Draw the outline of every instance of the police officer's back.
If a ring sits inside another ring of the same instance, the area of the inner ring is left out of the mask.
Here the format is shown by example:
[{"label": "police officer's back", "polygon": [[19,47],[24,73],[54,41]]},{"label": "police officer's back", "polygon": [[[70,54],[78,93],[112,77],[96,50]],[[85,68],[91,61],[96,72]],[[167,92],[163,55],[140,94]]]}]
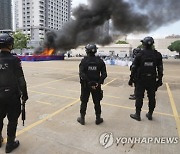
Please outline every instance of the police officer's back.
[{"label": "police officer's back", "polygon": [[87,56],[83,58],[79,66],[79,72],[81,87],[81,94],[80,98],[81,100],[80,113],[80,117],[76,120],[83,125],[85,124],[85,117],[87,105],[89,98],[91,92],[95,108],[96,120],[96,124],[99,124],[103,122],[103,120],[101,117],[101,107],[100,102],[102,98],[103,92],[102,94],[101,86],[104,82],[104,80],[107,76],[106,67],[104,62],[100,57],[96,57],[95,54],[97,52],[97,48],[96,45],[92,44],[88,44],[85,48],[87,55]]},{"label": "police officer's back", "polygon": [[21,63],[20,59],[14,56],[10,53],[13,47],[14,41],[13,37],[12,37],[8,34],[0,34],[0,51],[1,49],[0,56],[0,148],[3,140],[2,135],[3,124],[3,120],[7,115],[8,121],[7,132],[7,136],[6,153],[10,152],[19,146],[19,141],[17,140],[15,141],[18,118],[21,112],[21,103],[20,98],[22,95],[22,100],[25,101],[28,99],[27,89],[26,87],[26,83],[21,65]]},{"label": "police officer's back", "polygon": [[156,106],[155,93],[158,87],[162,85],[163,70],[162,55],[157,50],[153,49],[154,39],[151,37],[146,37],[140,42],[142,42],[144,49],[138,54],[134,60],[133,65],[131,70],[131,74],[129,82],[129,86],[130,84],[131,86],[136,77],[136,102],[135,104],[136,108],[136,112],[135,114],[131,114],[130,117],[139,121],[141,120],[140,114],[143,103],[144,93],[146,89],[147,91],[149,102],[149,111],[146,115],[149,120],[152,120],[152,116],[155,106]]}]

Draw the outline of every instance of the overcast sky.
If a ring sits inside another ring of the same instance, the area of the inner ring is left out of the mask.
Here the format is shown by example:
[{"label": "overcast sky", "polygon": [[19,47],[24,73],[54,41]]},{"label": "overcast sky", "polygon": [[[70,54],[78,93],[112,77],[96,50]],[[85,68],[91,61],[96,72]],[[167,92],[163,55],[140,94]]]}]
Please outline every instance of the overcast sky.
[{"label": "overcast sky", "polygon": [[[177,22],[161,27],[160,28],[156,30],[151,32],[152,33],[147,34],[137,35],[129,35],[129,38],[135,38],[133,37],[141,38],[147,35],[150,35],[156,38],[161,38],[169,35],[176,34],[180,35],[180,31],[179,29],[180,25],[180,21],[177,21]],[[76,7],[77,6],[81,3],[82,4],[87,4],[87,0],[72,0],[72,7]]]},{"label": "overcast sky", "polygon": [[77,6],[81,3],[82,4],[87,4],[87,0],[72,0],[72,7],[76,7]]}]

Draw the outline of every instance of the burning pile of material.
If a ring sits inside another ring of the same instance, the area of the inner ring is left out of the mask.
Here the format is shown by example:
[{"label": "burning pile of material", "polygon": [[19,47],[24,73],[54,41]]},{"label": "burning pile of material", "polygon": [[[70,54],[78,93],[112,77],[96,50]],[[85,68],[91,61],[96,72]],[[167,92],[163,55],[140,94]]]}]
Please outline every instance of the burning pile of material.
[{"label": "burning pile of material", "polygon": [[[57,60],[64,60],[64,56],[62,55],[54,55],[55,51],[55,49],[49,48],[45,48],[42,52],[38,53],[34,54],[36,55],[28,56],[19,56],[19,58],[23,61],[42,61]],[[43,49],[39,50],[40,51]]]},{"label": "burning pile of material", "polygon": [[53,49],[45,48],[45,50],[39,55],[44,56],[49,56],[54,55],[52,54],[56,51]]}]

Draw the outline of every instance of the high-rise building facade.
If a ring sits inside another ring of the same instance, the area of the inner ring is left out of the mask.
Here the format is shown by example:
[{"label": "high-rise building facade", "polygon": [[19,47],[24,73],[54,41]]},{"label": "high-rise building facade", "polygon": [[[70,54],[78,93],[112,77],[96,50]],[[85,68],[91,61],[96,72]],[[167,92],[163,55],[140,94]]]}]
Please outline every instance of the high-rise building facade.
[{"label": "high-rise building facade", "polygon": [[31,41],[39,41],[44,38],[45,33],[49,30],[60,30],[63,26],[70,18],[71,6],[71,0],[15,0],[15,29],[17,30],[21,30],[30,37]]},{"label": "high-rise building facade", "polygon": [[11,10],[12,10],[11,0],[0,0],[0,30],[1,32],[6,31],[12,31],[12,14]]}]

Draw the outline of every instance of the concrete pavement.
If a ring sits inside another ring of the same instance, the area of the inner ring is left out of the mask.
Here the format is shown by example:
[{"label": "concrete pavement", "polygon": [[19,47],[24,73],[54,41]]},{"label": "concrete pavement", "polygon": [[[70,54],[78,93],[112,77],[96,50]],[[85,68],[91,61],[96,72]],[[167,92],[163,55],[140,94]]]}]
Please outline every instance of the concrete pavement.
[{"label": "concrete pavement", "polygon": [[[103,85],[104,95],[102,102],[102,115],[104,119],[104,123],[100,125],[95,125],[95,117],[92,99],[89,100],[85,126],[80,125],[76,120],[79,115],[79,110],[80,102],[79,98],[80,94],[80,87],[78,73],[78,66],[81,61],[75,60],[67,60],[63,61],[35,62],[23,62],[24,73],[28,84],[29,98],[26,107],[27,120],[25,122],[25,127],[23,127],[21,119],[20,118],[17,133],[17,139],[20,139],[21,146],[12,153],[17,154],[77,154],[84,154],[88,153],[95,154],[117,154],[121,153],[138,154],[152,154],[156,153],[161,154],[178,154],[180,150],[180,99],[179,95],[180,91],[180,68],[179,70],[180,60],[168,60],[164,61],[164,83],[157,93],[157,106],[153,117],[153,121],[149,121],[145,116],[148,109],[147,100],[147,96],[145,96],[143,109],[141,117],[143,121],[139,122],[134,120],[129,117],[130,113],[134,113],[134,101],[128,99],[129,95],[133,92],[133,88],[129,87],[127,84],[129,77],[129,68],[126,67],[107,65],[108,77]],[[178,143],[175,142],[171,144],[165,143],[144,143],[124,143],[127,137],[132,138],[143,138],[148,139],[148,137],[153,139],[158,138],[164,139],[170,138],[174,139],[178,138]],[[3,132],[3,136],[6,137],[6,130],[7,120],[5,120],[5,124]],[[120,140],[120,138],[123,139],[117,146],[116,142],[116,138]],[[4,153],[5,144],[3,144],[0,153]],[[107,138],[102,142],[102,138],[105,133]],[[100,142],[100,135],[101,137],[101,145]],[[113,142],[111,142],[113,137]]]}]

